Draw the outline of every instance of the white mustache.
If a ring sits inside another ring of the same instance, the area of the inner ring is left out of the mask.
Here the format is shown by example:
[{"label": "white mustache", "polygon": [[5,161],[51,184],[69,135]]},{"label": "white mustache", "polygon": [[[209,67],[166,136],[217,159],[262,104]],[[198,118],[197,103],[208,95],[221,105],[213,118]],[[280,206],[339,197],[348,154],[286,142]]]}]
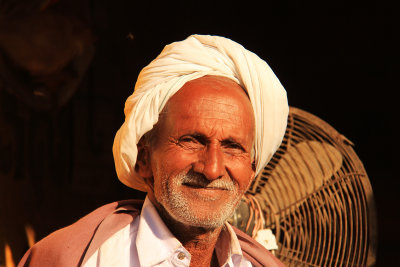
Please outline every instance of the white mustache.
[{"label": "white mustache", "polygon": [[211,181],[205,178],[204,175],[197,173],[190,172],[186,174],[181,174],[181,178],[180,182],[184,185],[188,185],[194,187],[212,189],[219,189],[224,190],[231,191],[235,190],[234,182],[226,181],[220,179],[216,179]]}]

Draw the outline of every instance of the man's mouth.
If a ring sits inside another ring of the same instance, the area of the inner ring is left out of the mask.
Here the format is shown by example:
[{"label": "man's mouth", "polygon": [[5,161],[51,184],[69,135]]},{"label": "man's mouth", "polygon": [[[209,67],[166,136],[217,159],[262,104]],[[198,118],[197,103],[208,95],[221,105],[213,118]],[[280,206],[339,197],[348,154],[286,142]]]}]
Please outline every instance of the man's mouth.
[{"label": "man's mouth", "polygon": [[182,184],[185,186],[186,186],[198,189],[202,189],[217,190],[222,190],[231,191],[232,189],[225,185],[224,186],[206,185],[206,186],[202,184],[199,184],[187,182]]},{"label": "man's mouth", "polygon": [[217,190],[231,191],[235,190],[235,186],[233,182],[222,179],[208,180],[203,174],[194,172],[193,171],[189,171],[188,173],[182,175],[180,180],[180,184],[194,189]]}]

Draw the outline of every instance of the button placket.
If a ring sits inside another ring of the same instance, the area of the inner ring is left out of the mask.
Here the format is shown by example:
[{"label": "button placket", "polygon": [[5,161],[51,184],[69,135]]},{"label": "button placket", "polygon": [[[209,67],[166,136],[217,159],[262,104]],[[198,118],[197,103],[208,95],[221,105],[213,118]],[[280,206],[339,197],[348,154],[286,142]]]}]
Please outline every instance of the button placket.
[{"label": "button placket", "polygon": [[190,264],[190,256],[188,253],[181,249],[177,249],[179,250],[176,250],[172,259],[173,264],[176,266],[189,266]]}]

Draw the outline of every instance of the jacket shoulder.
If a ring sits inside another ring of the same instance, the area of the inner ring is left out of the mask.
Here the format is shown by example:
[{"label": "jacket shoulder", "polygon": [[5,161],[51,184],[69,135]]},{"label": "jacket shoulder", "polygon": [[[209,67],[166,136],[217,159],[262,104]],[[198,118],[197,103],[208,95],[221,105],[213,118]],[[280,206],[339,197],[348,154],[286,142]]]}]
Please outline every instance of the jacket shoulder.
[{"label": "jacket shoulder", "polygon": [[234,226],[232,226],[236,234],[240,244],[244,257],[251,262],[253,266],[274,267],[284,267],[285,265],[263,246],[254,239]]},{"label": "jacket shoulder", "polygon": [[114,213],[137,213],[141,208],[142,200],[124,200],[107,204],[98,208],[80,219],[71,225],[58,230],[52,233],[37,243],[30,249],[26,253],[18,265],[19,266],[78,266],[81,262],[84,254],[85,254],[88,247],[99,226],[105,218]]}]

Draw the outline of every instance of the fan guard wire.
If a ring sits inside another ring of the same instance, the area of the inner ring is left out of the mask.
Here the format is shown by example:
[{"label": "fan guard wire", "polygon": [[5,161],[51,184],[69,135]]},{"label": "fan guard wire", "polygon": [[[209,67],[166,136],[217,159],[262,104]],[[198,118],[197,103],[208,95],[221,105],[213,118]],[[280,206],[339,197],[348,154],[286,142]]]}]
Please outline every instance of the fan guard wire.
[{"label": "fan guard wire", "polygon": [[248,222],[241,229],[254,237],[259,229],[270,228],[275,235],[278,245],[277,256],[288,266],[373,266],[375,262],[376,246],[376,227],[375,208],[372,190],[367,174],[362,163],[352,148],[353,144],[328,124],[317,117],[298,108],[290,107],[287,130],[282,144],[270,162],[254,180],[243,200],[249,209]]}]

